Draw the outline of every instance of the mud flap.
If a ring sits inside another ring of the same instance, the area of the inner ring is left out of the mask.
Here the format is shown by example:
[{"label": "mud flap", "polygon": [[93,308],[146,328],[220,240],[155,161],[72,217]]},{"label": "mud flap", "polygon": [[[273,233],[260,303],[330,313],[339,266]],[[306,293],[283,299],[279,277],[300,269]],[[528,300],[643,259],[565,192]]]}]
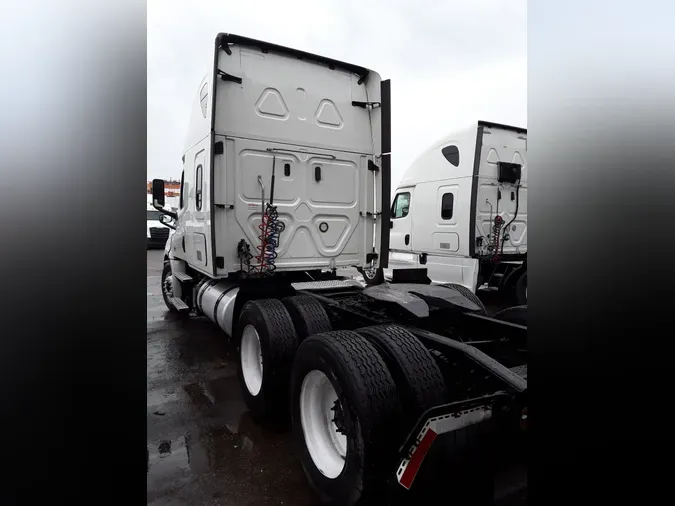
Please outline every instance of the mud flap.
[{"label": "mud flap", "polygon": [[[449,404],[430,409],[421,417],[401,448],[400,458],[395,474],[400,500],[406,503],[413,500],[423,502],[441,496],[448,497],[449,502],[471,505],[492,504],[499,492],[495,487],[499,467],[497,460],[498,439],[504,418],[501,414],[510,401],[510,397],[502,392],[488,396]],[[507,484],[520,490],[524,485],[519,482]]]}]

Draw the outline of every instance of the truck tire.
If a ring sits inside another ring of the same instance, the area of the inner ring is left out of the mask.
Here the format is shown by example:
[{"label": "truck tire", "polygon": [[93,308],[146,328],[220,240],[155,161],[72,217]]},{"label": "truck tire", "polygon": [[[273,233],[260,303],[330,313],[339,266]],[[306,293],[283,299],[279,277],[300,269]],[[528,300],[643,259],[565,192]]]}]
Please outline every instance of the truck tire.
[{"label": "truck tire", "polygon": [[288,311],[298,335],[300,342],[312,335],[321,333],[331,331],[332,327],[328,316],[323,306],[314,297],[306,295],[299,295],[284,298],[282,301]]},{"label": "truck tire", "polygon": [[242,308],[233,337],[239,351],[239,361],[238,374],[245,401],[254,420],[284,421],[288,413],[288,388],[293,360],[299,341],[290,316],[281,301],[274,299],[260,299],[247,302]]},{"label": "truck tire", "polygon": [[527,326],[527,305],[521,305],[519,306],[515,306],[504,309],[494,314],[492,318],[499,320],[517,324]]},{"label": "truck tire", "polygon": [[429,408],[442,403],[446,401],[446,389],[444,380],[440,369],[432,355],[419,339],[407,330],[395,325],[387,324],[363,328],[356,331],[368,340],[376,349],[383,359],[393,378],[402,403],[403,415],[400,421],[400,436],[404,436],[420,415]]},{"label": "truck tire", "polygon": [[479,306],[480,310],[474,312],[483,316],[487,316],[488,314],[486,307],[477,295],[463,285],[452,283],[441,284],[441,286],[453,289],[457,291],[468,299],[472,302]]},{"label": "truck tire", "polygon": [[161,286],[162,296],[165,303],[170,312],[174,313],[179,314],[179,313],[170,300],[173,296],[173,292],[170,261],[164,261],[161,277]]},{"label": "truck tire", "polygon": [[372,271],[358,267],[357,269],[362,275],[367,286],[373,286],[381,284],[385,281],[383,270],[382,268],[378,268]]},{"label": "truck tire", "polygon": [[525,271],[517,280],[514,286],[513,293],[513,299],[515,303],[519,306],[527,305],[527,271]]},{"label": "truck tire", "polygon": [[394,381],[383,360],[373,346],[362,335],[349,331],[334,331],[308,337],[299,347],[294,363],[291,380],[291,411],[294,438],[300,451],[301,461],[309,482],[323,503],[353,506],[373,498],[381,500],[386,490],[386,479],[395,467],[397,443],[393,436],[391,420],[400,417],[401,409]]}]

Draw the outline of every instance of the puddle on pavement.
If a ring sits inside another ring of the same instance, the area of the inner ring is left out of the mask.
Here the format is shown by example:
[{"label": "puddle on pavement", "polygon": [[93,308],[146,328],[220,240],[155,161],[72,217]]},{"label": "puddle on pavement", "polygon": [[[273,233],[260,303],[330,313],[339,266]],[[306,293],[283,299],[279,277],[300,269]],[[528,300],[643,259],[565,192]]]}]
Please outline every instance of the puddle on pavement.
[{"label": "puddle on pavement", "polygon": [[166,309],[159,288],[160,254],[156,259],[149,254],[149,263],[155,262],[156,271],[148,268],[148,294],[147,359],[147,402],[148,406],[147,431],[147,502],[152,505],[225,504],[232,506],[254,506],[279,505],[307,506],[316,504],[316,499],[311,492],[289,434],[283,433],[255,424],[248,413],[236,373],[237,353],[229,344],[227,336],[216,326],[205,318],[181,319]]},{"label": "puddle on pavement", "polygon": [[311,494],[306,483],[288,434],[280,434],[256,425],[247,412],[232,422],[215,428],[195,428],[172,440],[161,440],[150,443],[148,450],[148,500],[180,488],[201,477],[214,476],[223,493],[239,495],[255,494],[266,494],[277,489],[280,497],[289,494],[286,504],[294,504],[292,497],[298,494],[310,498]]},{"label": "puddle on pavement", "polygon": [[147,392],[147,405],[148,411],[152,411],[155,407],[166,403],[178,401],[180,397],[179,393],[177,393],[175,388],[171,388],[167,389],[163,389],[151,390]]},{"label": "puddle on pavement", "polygon": [[243,399],[237,375],[232,375],[218,378],[214,380],[186,385],[183,389],[189,401],[191,409],[198,419],[206,417],[210,420],[216,419],[221,422],[233,432],[238,432],[237,427],[242,416],[248,411]]}]

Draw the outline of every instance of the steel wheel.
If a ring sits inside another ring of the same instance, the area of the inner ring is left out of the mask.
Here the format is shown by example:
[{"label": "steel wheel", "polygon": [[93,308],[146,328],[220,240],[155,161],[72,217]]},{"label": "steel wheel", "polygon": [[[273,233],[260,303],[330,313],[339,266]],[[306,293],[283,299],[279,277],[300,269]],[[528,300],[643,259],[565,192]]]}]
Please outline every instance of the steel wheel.
[{"label": "steel wheel", "polygon": [[168,298],[172,298],[173,297],[172,276],[167,276],[163,281],[162,285],[162,289],[164,293]]},{"label": "steel wheel", "polygon": [[246,387],[251,395],[256,396],[260,391],[262,386],[263,372],[263,361],[259,335],[253,325],[247,325],[243,330],[240,349],[241,364],[243,377]]},{"label": "steel wheel", "polygon": [[340,475],[345,466],[345,462],[347,451],[347,440],[342,423],[341,406],[336,392],[327,376],[319,370],[312,370],[305,377],[302,384],[300,395],[300,417],[306,446],[313,461],[318,470],[327,478],[333,479]]},{"label": "steel wheel", "polygon": [[367,267],[363,269],[363,275],[370,280],[374,279],[377,274],[378,270],[376,267]]},{"label": "steel wheel", "polygon": [[170,263],[167,259],[164,263],[161,280],[160,286],[162,294],[163,299],[168,309],[172,312],[176,313],[177,311],[171,301],[174,296],[172,277],[171,267]]},{"label": "steel wheel", "polygon": [[515,284],[513,291],[513,295],[514,301],[516,305],[527,305],[527,272],[524,272],[518,279]]},{"label": "steel wheel", "polygon": [[364,282],[368,285],[377,285],[382,284],[385,280],[384,276],[383,269],[379,267],[375,268],[372,264],[368,264],[367,266],[363,268],[359,267],[358,270],[364,278]]}]

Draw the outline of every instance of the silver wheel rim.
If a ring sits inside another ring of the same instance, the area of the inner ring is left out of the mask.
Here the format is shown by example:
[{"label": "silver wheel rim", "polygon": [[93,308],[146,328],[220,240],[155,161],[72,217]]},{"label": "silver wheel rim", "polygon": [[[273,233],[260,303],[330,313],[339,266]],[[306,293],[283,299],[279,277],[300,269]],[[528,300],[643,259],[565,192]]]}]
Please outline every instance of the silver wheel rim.
[{"label": "silver wheel rim", "polygon": [[162,286],[164,291],[168,298],[172,298],[173,296],[172,281],[172,277],[170,273],[164,278],[164,280]]},{"label": "silver wheel rim", "polygon": [[244,381],[247,389],[251,395],[256,396],[260,391],[262,386],[263,372],[263,362],[259,336],[255,328],[251,325],[247,325],[244,329],[241,342],[240,353],[241,364]]},{"label": "silver wheel rim", "polygon": [[305,443],[314,464],[325,477],[332,479],[338,477],[344,468],[347,450],[347,436],[340,433],[334,421],[335,413],[334,408],[338,399],[336,392],[327,376],[319,370],[312,370],[305,377],[302,384],[300,394],[300,415]]},{"label": "silver wheel rim", "polygon": [[363,272],[365,277],[369,279],[373,279],[376,276],[377,272],[377,268],[372,267],[370,268],[365,268]]}]

